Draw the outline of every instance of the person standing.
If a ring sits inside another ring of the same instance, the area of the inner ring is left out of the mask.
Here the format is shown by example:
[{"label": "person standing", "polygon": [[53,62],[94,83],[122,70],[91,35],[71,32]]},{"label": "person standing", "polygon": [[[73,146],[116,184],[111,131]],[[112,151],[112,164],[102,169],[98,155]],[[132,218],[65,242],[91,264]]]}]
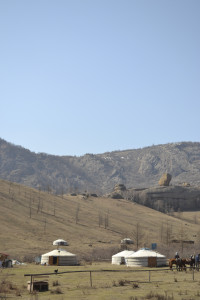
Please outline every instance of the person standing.
[{"label": "person standing", "polygon": [[199,270],[199,262],[200,254],[197,254],[195,257],[195,266],[196,270],[200,271]]}]

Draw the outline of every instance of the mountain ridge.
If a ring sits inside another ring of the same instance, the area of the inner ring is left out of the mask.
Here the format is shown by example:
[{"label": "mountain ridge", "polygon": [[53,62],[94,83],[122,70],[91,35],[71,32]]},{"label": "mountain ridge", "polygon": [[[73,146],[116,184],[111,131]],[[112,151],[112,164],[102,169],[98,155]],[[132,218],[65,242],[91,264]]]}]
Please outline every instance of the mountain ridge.
[{"label": "mountain ridge", "polygon": [[116,184],[123,183],[129,188],[144,188],[158,185],[158,181],[163,173],[167,172],[172,175],[172,183],[177,185],[184,182],[190,183],[191,185],[200,186],[200,142],[184,142],[172,143],[161,145],[156,145],[138,149],[114,151],[100,154],[86,154],[80,157],[72,156],[59,156],[43,153],[35,153],[20,146],[16,146],[0,138],[0,178],[29,186],[35,188],[45,190],[50,190],[60,194],[68,192],[84,191],[97,193],[102,195],[111,191]]}]

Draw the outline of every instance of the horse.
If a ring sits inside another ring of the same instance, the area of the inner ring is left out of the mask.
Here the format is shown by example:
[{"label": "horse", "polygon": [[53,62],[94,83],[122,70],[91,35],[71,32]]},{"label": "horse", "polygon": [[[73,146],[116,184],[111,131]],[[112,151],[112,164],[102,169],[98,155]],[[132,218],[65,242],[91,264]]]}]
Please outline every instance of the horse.
[{"label": "horse", "polygon": [[176,259],[172,258],[173,259],[169,259],[169,266],[171,270],[174,264],[176,265]]},{"label": "horse", "polygon": [[195,258],[189,258],[191,259],[186,259],[186,264],[190,266],[190,269],[195,269]]},{"label": "horse", "polygon": [[176,259],[174,258],[169,260],[169,266],[171,270],[174,264],[176,265],[177,272],[178,271],[186,270],[186,259],[182,258],[182,259],[180,258]]}]

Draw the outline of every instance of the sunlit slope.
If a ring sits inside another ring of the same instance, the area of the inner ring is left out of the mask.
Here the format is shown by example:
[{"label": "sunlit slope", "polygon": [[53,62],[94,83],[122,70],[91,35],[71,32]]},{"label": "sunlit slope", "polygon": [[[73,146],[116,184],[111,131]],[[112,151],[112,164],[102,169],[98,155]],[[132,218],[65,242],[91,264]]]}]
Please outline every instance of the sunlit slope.
[{"label": "sunlit slope", "polygon": [[28,257],[37,255],[53,249],[52,243],[54,239],[62,238],[67,240],[70,245],[66,250],[81,255],[79,256],[91,255],[95,249],[107,249],[113,247],[119,248],[120,240],[125,237],[133,238],[136,224],[139,223],[142,234],[140,245],[150,246],[152,242],[164,243],[167,228],[170,227],[174,237],[182,228],[191,240],[191,233],[194,234],[198,232],[198,225],[193,222],[187,222],[161,213],[143,206],[138,205],[125,200],[120,200],[114,199],[77,196],[56,196],[17,184],[2,180],[0,180],[0,203],[1,207],[0,222],[1,226],[0,237],[0,252],[6,252],[13,256],[22,257]]}]

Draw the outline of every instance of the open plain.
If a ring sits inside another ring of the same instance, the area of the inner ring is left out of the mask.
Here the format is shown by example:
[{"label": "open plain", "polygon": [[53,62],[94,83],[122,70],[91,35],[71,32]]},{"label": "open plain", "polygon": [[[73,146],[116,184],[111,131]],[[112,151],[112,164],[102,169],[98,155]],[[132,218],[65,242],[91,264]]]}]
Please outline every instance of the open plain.
[{"label": "open plain", "polygon": [[[43,292],[34,292],[30,295],[27,289],[27,282],[31,278],[23,274],[30,274],[53,273],[56,267],[46,267],[38,265],[29,264],[1,270],[0,277],[1,299],[47,300],[51,299],[55,300],[74,299],[105,299],[109,300],[120,299],[136,300],[143,299],[169,299],[167,300],[200,299],[200,272],[194,270],[194,278],[193,271],[189,270],[182,272],[172,271],[165,268],[149,269],[144,268],[140,269],[134,268],[128,268],[125,266],[113,266],[109,263],[95,262],[89,265],[70,267],[58,267],[59,274],[49,275],[48,279],[49,285],[49,291]],[[92,287],[91,284],[90,271],[92,271]]]}]

